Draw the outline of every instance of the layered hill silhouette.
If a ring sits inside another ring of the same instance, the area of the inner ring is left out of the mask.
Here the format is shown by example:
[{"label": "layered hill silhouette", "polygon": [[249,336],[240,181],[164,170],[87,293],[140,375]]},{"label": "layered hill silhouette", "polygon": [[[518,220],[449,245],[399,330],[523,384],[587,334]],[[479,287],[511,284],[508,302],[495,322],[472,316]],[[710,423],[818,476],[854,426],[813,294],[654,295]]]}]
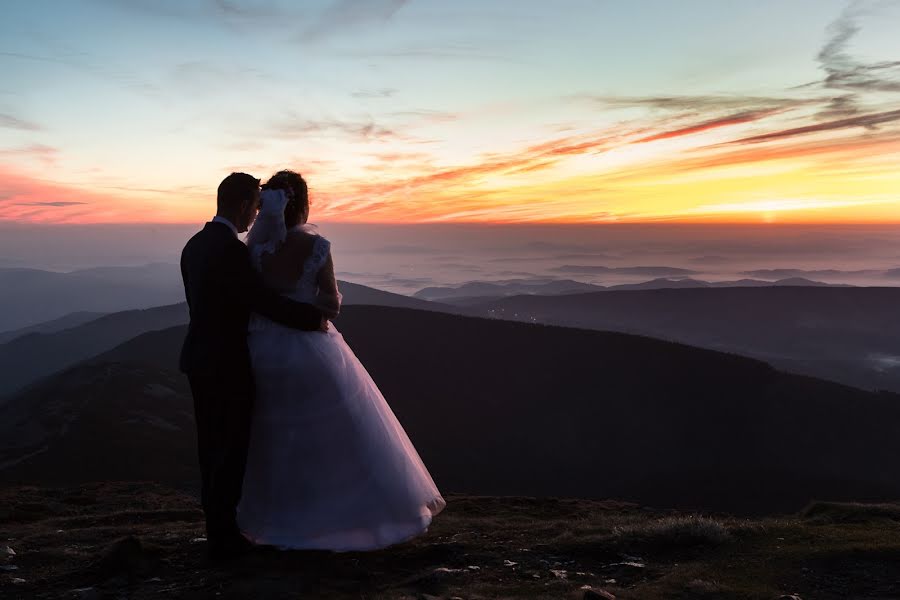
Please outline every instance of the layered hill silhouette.
[{"label": "layered hill silhouette", "polygon": [[4,343],[31,333],[53,333],[74,327],[101,317],[105,314],[100,312],[81,311],[77,311],[52,320],[21,328],[0,332],[0,344]]},{"label": "layered hill silhouette", "polygon": [[[867,392],[806,377],[782,373],[760,361],[627,334],[560,328],[388,307],[349,306],[337,323],[388,399],[443,491],[495,495],[613,497],[655,505],[744,512],[794,511],[813,498],[875,500],[900,497],[900,396]],[[174,372],[183,326],[144,334],[84,364],[39,382],[0,407],[0,480],[7,482],[76,483],[88,480],[147,479],[179,484],[196,480],[190,398],[183,377]]]},{"label": "layered hill silhouette", "polygon": [[[497,281],[474,281],[455,286],[444,286],[426,287],[415,293],[414,297],[464,306],[469,306],[506,297],[520,295],[529,295],[552,296],[607,291],[643,290],[654,289],[676,289],[754,287],[854,287],[844,284],[831,284],[799,277],[794,277],[777,280],[746,279],[711,282],[688,277],[660,277],[645,282],[612,285],[608,286],[591,284],[565,279],[516,279]],[[571,267],[575,273],[592,274],[591,267],[584,267],[582,271],[578,271],[579,267]],[[672,271],[690,271],[670,269]]]},{"label": "layered hill silhouette", "polygon": [[[140,310],[123,311],[84,321],[81,314],[74,314],[52,322],[36,326],[29,331],[0,345],[0,397],[10,394],[41,377],[46,376],[110,349],[142,333],[188,323],[187,305],[183,303]],[[346,305],[363,304],[441,310],[442,305],[342,281],[340,286]],[[76,323],[70,327],[65,327],[65,323]],[[460,310],[445,306],[449,310]]]},{"label": "layered hill silhouette", "polygon": [[148,309],[125,311],[109,314],[65,330],[48,333],[30,333],[0,345],[0,396],[7,395],[44,376],[49,375],[107,350],[142,333],[188,323],[188,312],[186,303],[182,303]]},{"label": "layered hill silhouette", "polygon": [[788,370],[830,379],[867,389],[886,389],[900,393],[900,321],[896,316],[900,300],[900,288],[787,286],[708,289],[670,289],[615,291],[547,297],[525,295],[469,303],[469,309],[491,317],[584,328],[635,333],[760,358]]}]

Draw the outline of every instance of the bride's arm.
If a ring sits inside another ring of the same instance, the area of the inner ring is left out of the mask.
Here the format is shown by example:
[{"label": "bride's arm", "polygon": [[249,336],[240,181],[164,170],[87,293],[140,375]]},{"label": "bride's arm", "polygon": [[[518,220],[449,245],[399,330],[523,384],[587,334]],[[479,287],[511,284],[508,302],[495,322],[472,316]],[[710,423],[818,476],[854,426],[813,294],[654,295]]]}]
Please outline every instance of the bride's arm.
[{"label": "bride's arm", "polygon": [[323,265],[318,272],[317,277],[318,291],[315,305],[322,311],[326,318],[331,319],[337,317],[340,311],[342,296],[338,289],[335,273],[333,260],[330,250]]}]

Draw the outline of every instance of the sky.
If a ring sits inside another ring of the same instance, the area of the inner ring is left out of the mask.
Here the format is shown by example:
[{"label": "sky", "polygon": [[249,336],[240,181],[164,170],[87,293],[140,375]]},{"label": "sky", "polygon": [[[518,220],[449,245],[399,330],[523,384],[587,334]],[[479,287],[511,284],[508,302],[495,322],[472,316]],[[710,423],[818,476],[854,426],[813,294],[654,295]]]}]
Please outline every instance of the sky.
[{"label": "sky", "polygon": [[201,223],[212,213],[217,183],[231,171],[246,171],[264,179],[282,167],[300,171],[310,184],[313,221],[355,223],[754,223],[900,223],[900,23],[900,1],[768,0],[741,3],[712,0],[425,1],[415,0],[5,0],[0,37],[0,224]]}]

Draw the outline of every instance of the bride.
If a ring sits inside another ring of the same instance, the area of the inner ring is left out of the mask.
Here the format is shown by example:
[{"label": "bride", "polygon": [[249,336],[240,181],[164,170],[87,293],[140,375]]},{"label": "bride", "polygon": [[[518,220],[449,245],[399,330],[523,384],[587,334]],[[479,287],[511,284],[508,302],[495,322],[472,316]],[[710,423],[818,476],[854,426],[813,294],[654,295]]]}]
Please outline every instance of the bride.
[{"label": "bride", "polygon": [[[256,394],[249,453],[237,524],[250,541],[287,549],[372,550],[404,541],[423,533],[446,504],[412,444],[369,374],[331,323],[325,332],[304,332],[284,327],[256,314],[250,324],[249,342],[256,387]],[[341,298],[336,283],[329,241],[307,223],[309,208],[306,182],[293,171],[279,171],[263,187],[259,217],[247,237],[251,255],[267,284],[295,300],[314,304],[331,319],[338,315]]]}]

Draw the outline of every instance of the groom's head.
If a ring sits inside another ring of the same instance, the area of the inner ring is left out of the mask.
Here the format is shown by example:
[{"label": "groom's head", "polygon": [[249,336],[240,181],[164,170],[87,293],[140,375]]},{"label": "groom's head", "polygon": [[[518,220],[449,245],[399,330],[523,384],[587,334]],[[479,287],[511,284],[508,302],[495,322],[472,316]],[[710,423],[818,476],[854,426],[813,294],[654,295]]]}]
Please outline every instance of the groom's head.
[{"label": "groom's head", "polygon": [[259,206],[260,180],[246,173],[232,173],[220,183],[217,192],[217,215],[225,218],[232,222],[240,233],[247,231],[255,219]]}]

